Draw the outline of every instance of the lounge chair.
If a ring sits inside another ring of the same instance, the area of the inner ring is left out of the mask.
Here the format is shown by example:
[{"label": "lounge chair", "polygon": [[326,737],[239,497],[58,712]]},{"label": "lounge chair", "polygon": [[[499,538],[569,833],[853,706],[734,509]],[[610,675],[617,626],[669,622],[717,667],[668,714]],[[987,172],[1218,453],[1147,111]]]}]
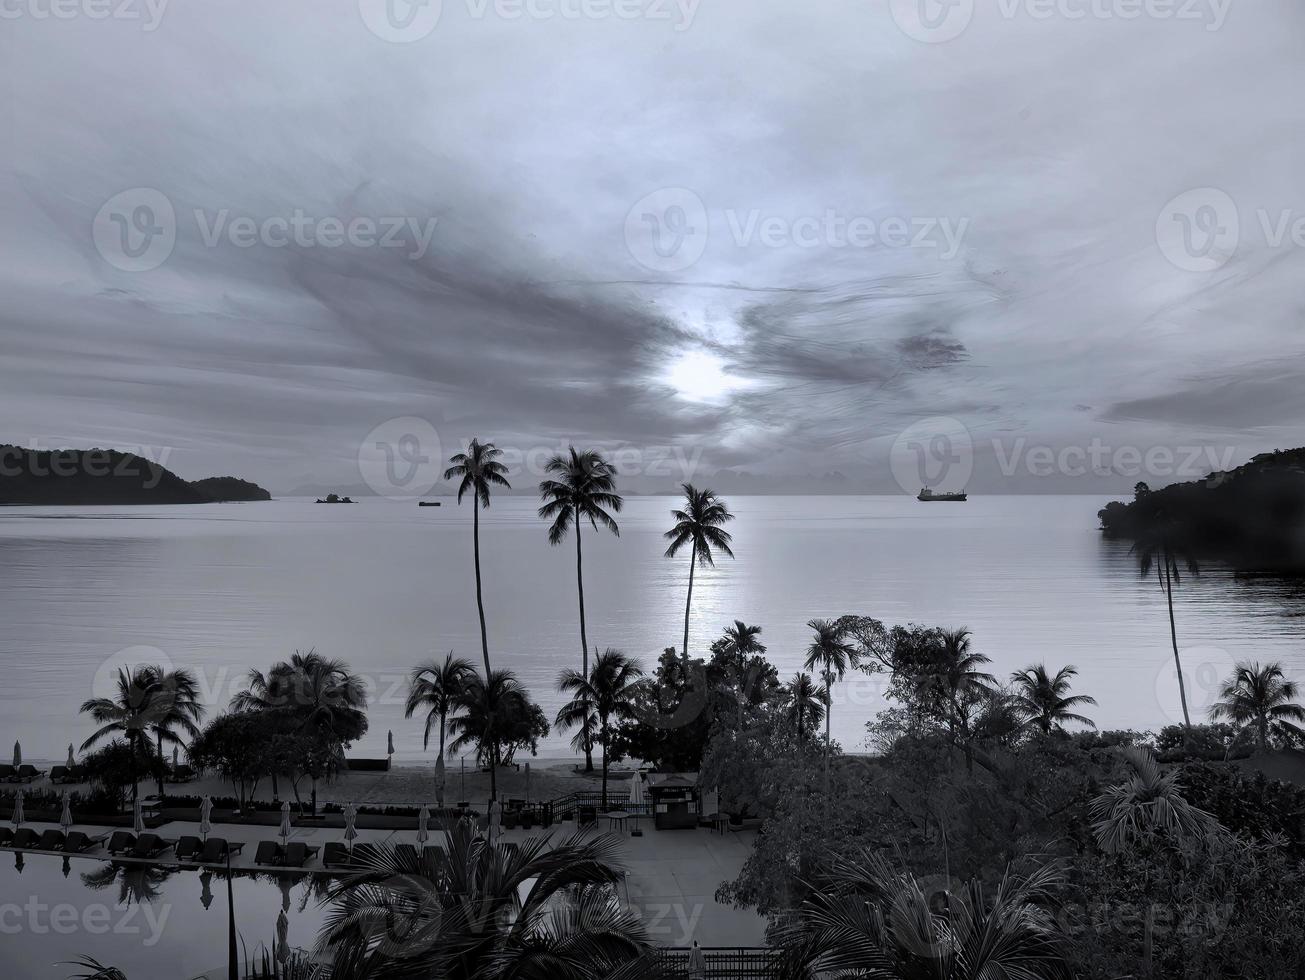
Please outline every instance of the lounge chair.
[{"label": "lounge chair", "polygon": [[61,765],[53,766],[50,772],[50,778],[52,783],[63,783],[69,781],[69,776],[70,772],[68,767]]},{"label": "lounge chair", "polygon": [[13,839],[10,845],[13,849],[26,850],[33,850],[38,848],[40,839],[36,833],[29,828],[24,827],[15,831]]},{"label": "lounge chair", "polygon": [[16,770],[12,765],[4,764],[0,764],[0,781],[13,781],[16,775]]},{"label": "lounge chair", "polygon": [[255,856],[255,864],[267,866],[279,866],[282,862],[282,848],[274,841],[263,841],[258,844]]},{"label": "lounge chair", "polygon": [[319,849],[301,842],[289,842],[282,851],[282,864],[287,867],[302,868],[306,862],[317,854]]},{"label": "lounge chair", "polygon": [[175,847],[174,853],[179,861],[192,861],[196,859],[201,847],[201,843],[198,837],[188,835],[180,837]]},{"label": "lounge chair", "polygon": [[126,831],[114,831],[108,841],[107,848],[110,855],[127,852],[136,846],[136,838],[134,834]]},{"label": "lounge chair", "polygon": [[37,769],[32,765],[28,764],[24,764],[19,767],[13,779],[18,782],[24,782],[29,783],[43,775],[43,771]]},{"label": "lounge chair", "polygon": [[62,851],[66,842],[66,838],[62,831],[51,829],[42,832],[37,846],[40,850],[53,851]]},{"label": "lounge chair", "polygon": [[350,856],[345,845],[338,842],[328,842],[324,844],[323,859],[323,867],[328,868],[344,867],[350,865]]},{"label": "lounge chair", "polygon": [[176,842],[166,840],[153,833],[143,833],[137,840],[136,844],[130,851],[130,856],[138,858],[154,858],[172,848]]},{"label": "lounge chair", "polygon": [[199,863],[212,864],[224,863],[230,855],[238,854],[243,849],[243,842],[229,843],[223,838],[210,837],[203,845],[198,858]]},{"label": "lounge chair", "polygon": [[81,831],[72,831],[67,834],[62,850],[66,854],[73,854],[82,853],[104,841],[104,837],[93,838]]}]

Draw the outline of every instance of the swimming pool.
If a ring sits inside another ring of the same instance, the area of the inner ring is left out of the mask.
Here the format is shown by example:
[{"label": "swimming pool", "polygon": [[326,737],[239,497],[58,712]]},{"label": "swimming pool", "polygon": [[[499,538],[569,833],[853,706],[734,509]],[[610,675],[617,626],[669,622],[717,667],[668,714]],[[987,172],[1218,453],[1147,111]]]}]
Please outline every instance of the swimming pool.
[{"label": "swimming pool", "polygon": [[[226,978],[228,922],[226,881],[222,873],[130,863],[0,852],[0,974],[22,980],[63,980],[79,970],[66,962],[85,955],[124,971],[130,980],[188,980],[201,976]],[[232,885],[240,957],[255,960],[275,943],[278,915],[286,909],[289,945],[311,949],[326,911],[322,904],[329,882],[321,876],[236,872]]]}]

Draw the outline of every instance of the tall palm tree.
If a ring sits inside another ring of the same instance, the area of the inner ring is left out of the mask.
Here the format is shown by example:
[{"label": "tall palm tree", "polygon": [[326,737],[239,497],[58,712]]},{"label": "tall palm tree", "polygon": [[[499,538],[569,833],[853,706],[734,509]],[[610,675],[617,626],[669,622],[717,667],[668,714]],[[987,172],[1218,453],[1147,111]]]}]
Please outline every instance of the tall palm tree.
[{"label": "tall palm tree", "polygon": [[797,672],[789,683],[783,688],[785,718],[796,732],[799,741],[804,740],[809,729],[816,729],[824,718],[827,695],[822,688],[818,687],[809,673]]},{"label": "tall palm tree", "polygon": [[689,626],[695,567],[699,561],[714,568],[714,548],[733,558],[734,554],[729,546],[733,536],[723,529],[725,524],[734,519],[725,502],[709,489],[699,490],[687,482],[681,486],[685,499],[685,508],[671,511],[677,524],[663,536],[671,542],[665,553],[665,557],[674,557],[686,545],[690,546],[690,566],[684,628],[683,659],[688,662]]},{"label": "tall palm tree", "polygon": [[475,438],[469,444],[466,452],[456,454],[449,459],[451,464],[444,474],[444,480],[460,479],[457,497],[460,506],[465,494],[471,492],[473,511],[473,545],[477,603],[482,644],[482,651],[486,676],[491,673],[483,599],[479,544],[479,510],[490,507],[491,487],[499,486],[511,489],[506,477],[507,469],[498,459],[502,454],[492,443],[481,443]]},{"label": "tall palm tree", "polygon": [[[546,479],[539,484],[540,497],[546,502],[538,510],[540,518],[552,521],[548,534],[550,545],[560,545],[571,527],[575,529],[576,567],[582,654],[582,676],[589,676],[589,660],[584,602],[581,525],[587,519],[596,532],[600,524],[618,537],[620,527],[608,511],[621,512],[623,498],[616,493],[616,470],[595,450],[578,451],[572,445],[567,456],[557,455],[547,462],[545,472],[557,475],[557,479]],[[587,726],[581,729],[587,771],[593,771],[591,730]]]},{"label": "tall palm tree", "polygon": [[1132,771],[1125,781],[1110,788],[1092,801],[1090,806],[1098,844],[1106,853],[1117,853],[1126,847],[1130,839],[1147,829],[1158,829],[1181,837],[1198,838],[1226,832],[1214,817],[1194,806],[1184,798],[1175,772],[1163,772],[1150,751],[1137,746],[1126,746],[1120,751]]},{"label": "tall palm tree", "polygon": [[1053,677],[1049,675],[1044,664],[1036,664],[1012,674],[1011,679],[1015,687],[1014,703],[1018,711],[1026,716],[1026,724],[1034,725],[1045,733],[1064,730],[1065,723],[1078,723],[1093,728],[1097,727],[1091,719],[1071,710],[1080,705],[1097,705],[1096,699],[1085,695],[1069,695],[1070,679],[1078,674],[1074,665],[1065,666]]},{"label": "tall palm tree", "polygon": [[636,685],[643,674],[642,666],[619,650],[609,648],[596,656],[591,671],[586,676],[572,669],[566,669],[559,676],[558,689],[573,698],[558,710],[555,723],[562,728],[580,726],[582,731],[588,726],[591,717],[596,717],[600,743],[603,748],[602,771],[602,807],[606,812],[611,726],[613,718],[629,717],[635,710],[634,700]]},{"label": "tall palm tree", "polygon": [[231,710],[241,712],[272,711],[287,719],[301,735],[315,736],[325,755],[308,759],[305,769],[312,782],[311,813],[316,813],[318,779],[342,758],[345,745],[362,737],[367,732],[366,693],[362,679],[342,660],[325,658],[311,649],[307,654],[297,652],[287,661],[276,663],[267,674],[251,668],[247,690],[236,693],[230,701]]},{"label": "tall palm tree", "polygon": [[825,706],[824,784],[827,808],[831,746],[832,684],[843,679],[849,667],[856,667],[859,655],[857,649],[850,641],[845,624],[842,620],[813,619],[806,624],[816,633],[808,648],[804,666],[807,670],[820,671],[824,684]]},{"label": "tall palm tree", "polygon": [[500,742],[495,727],[495,719],[511,708],[520,706],[527,698],[527,692],[511,670],[495,670],[488,675],[488,679],[473,671],[465,676],[457,701],[459,713],[449,719],[449,728],[454,737],[449,747],[452,752],[460,752],[469,747],[475,747],[478,762],[489,767],[491,786],[491,802],[497,799],[496,773],[500,762]]},{"label": "tall palm tree", "polygon": [[[163,686],[159,670],[149,665],[139,665],[130,670],[120,668],[116,679],[114,696],[88,699],[80,707],[80,712],[89,714],[99,726],[80,746],[84,751],[108,736],[122,735],[139,759],[149,756],[149,732],[167,717],[173,706],[168,690]],[[133,804],[138,796],[138,781],[133,779],[132,798]]]},{"label": "tall palm tree", "polygon": [[156,740],[157,765],[156,772],[158,794],[161,800],[165,797],[164,780],[165,763],[163,747],[165,742],[171,745],[183,745],[187,744],[178,730],[192,740],[201,734],[197,723],[203,718],[205,710],[194,674],[188,670],[182,669],[167,671],[160,667],[152,666],[166,699],[165,711],[150,725]]},{"label": "tall palm tree", "polygon": [[431,659],[418,665],[412,670],[405,710],[405,718],[410,718],[421,708],[427,709],[423,737],[423,748],[428,749],[431,730],[437,719],[439,726],[439,760],[444,758],[448,715],[455,710],[466,678],[475,671],[466,659],[455,658],[451,651],[441,664]]},{"label": "tall palm tree", "polygon": [[738,724],[742,726],[744,705],[753,701],[749,689],[748,667],[751,658],[764,655],[768,647],[758,639],[763,631],[761,626],[749,625],[740,620],[735,620],[732,626],[725,628],[723,635],[724,646],[723,652],[735,676]]},{"label": "tall palm tree", "polygon": [[[991,694],[997,683],[994,676],[981,670],[982,666],[991,662],[990,658],[973,650],[971,632],[964,628],[942,631],[934,651],[934,663],[929,674],[924,679],[934,697],[938,698],[946,711],[950,745],[956,745],[956,729],[959,724],[963,734],[969,735],[968,721],[976,702]],[[967,763],[969,759],[969,745],[966,741]]]},{"label": "tall palm tree", "polygon": [[611,835],[572,835],[553,842],[551,835],[534,836],[521,843],[487,842],[468,820],[448,825],[448,847],[406,851],[384,843],[357,848],[352,873],[336,886],[318,940],[318,953],[332,960],[335,976],[355,978],[432,977],[459,980],[658,980],[667,976],[638,917],[610,898],[610,891],[624,878],[618,855],[622,841]]},{"label": "tall palm tree", "polygon": [[1173,588],[1181,583],[1181,564],[1192,576],[1200,576],[1199,565],[1195,557],[1182,542],[1175,528],[1160,515],[1150,530],[1135,542],[1131,551],[1137,558],[1140,575],[1145,578],[1154,566],[1159,585],[1166,597],[1173,650],[1185,727],[1190,734],[1191,722],[1187,702],[1184,679],[1177,640],[1173,601]]},{"label": "tall palm tree", "polygon": [[838,858],[798,911],[796,920],[781,931],[780,944],[784,950],[777,976],[781,980],[810,980],[814,977],[843,977],[861,980],[987,980],[998,977],[1026,980],[1072,980],[1067,943],[1048,907],[1062,880],[1055,868],[1048,865],[1023,878],[1008,871],[991,896],[977,879],[955,892],[948,892],[940,907],[909,870],[894,870],[882,856],[867,853],[851,858]]},{"label": "tall palm tree", "polygon": [[1256,733],[1259,753],[1267,752],[1270,732],[1293,738],[1305,737],[1305,733],[1295,722],[1305,722],[1305,709],[1294,700],[1298,695],[1297,683],[1286,678],[1280,663],[1259,664],[1242,662],[1237,665],[1233,674],[1220,691],[1220,701],[1211,706],[1210,715],[1213,720],[1226,719],[1239,726],[1253,726]]}]

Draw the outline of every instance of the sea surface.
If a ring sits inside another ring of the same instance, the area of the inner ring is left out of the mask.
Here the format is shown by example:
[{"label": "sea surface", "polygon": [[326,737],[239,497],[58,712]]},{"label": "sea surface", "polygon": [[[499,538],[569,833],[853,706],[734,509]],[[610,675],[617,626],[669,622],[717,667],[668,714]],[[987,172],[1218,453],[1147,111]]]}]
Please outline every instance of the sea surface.
[{"label": "sea surface", "polygon": [[[148,661],[190,667],[215,711],[241,686],[248,670],[311,648],[349,662],[370,683],[370,732],[352,754],[381,757],[392,729],[398,762],[423,760],[421,723],[403,718],[403,681],[414,662],[451,651],[480,663],[469,505],[419,509],[414,502],[374,498],[348,506],[320,506],[308,500],[155,508],[5,508],[0,511],[0,747],[21,739],[25,759],[62,761],[69,742],[80,743],[94,727],[77,711],[83,700],[105,692],[117,666]],[[968,627],[999,678],[1034,662],[1079,667],[1075,690],[1098,698],[1090,713],[1102,727],[1154,729],[1180,720],[1166,608],[1155,580],[1140,580],[1126,544],[1104,541],[1097,529],[1098,496],[978,496],[963,504],[920,503],[909,497],[771,497],[731,498],[736,555],[696,574],[690,644],[699,655],[735,617],[762,626],[769,657],[787,678],[802,664],[812,619],[856,612],[885,620]],[[502,497],[482,517],[482,558],[491,658],[517,672],[551,716],[561,701],[553,686],[559,670],[579,663],[574,544],[550,547],[532,498]],[[673,498],[647,497],[627,500],[619,538],[585,529],[585,585],[590,645],[619,647],[651,666],[663,648],[681,643],[688,559],[662,557]],[[1305,595],[1296,583],[1235,581],[1227,570],[1211,567],[1197,580],[1184,580],[1176,601],[1177,624],[1194,715],[1202,713],[1236,659],[1281,660],[1294,675],[1305,671]],[[836,689],[832,732],[848,751],[865,750],[865,722],[883,707],[883,680],[858,674]],[[540,754],[568,755],[569,734],[553,734]]]}]

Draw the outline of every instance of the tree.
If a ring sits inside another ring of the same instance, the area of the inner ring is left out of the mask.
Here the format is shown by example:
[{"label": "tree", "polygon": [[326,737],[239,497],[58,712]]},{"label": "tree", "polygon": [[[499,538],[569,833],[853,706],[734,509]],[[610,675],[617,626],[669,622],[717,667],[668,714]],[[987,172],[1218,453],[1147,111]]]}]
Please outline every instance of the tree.
[{"label": "tree", "polygon": [[1286,679],[1281,664],[1239,663],[1219,694],[1221,700],[1212,706],[1209,713],[1213,720],[1226,719],[1239,726],[1253,726],[1260,754],[1268,751],[1270,733],[1292,741],[1305,736],[1296,722],[1305,722],[1305,710],[1294,700],[1298,695],[1297,683]]},{"label": "tree", "polygon": [[[81,749],[85,751],[109,735],[122,735],[140,758],[148,756],[148,733],[168,716],[173,709],[171,693],[163,684],[159,669],[142,664],[130,670],[120,667],[115,683],[115,695],[111,698],[91,698],[82,703],[80,711],[89,714],[100,727],[82,743]],[[138,797],[138,778],[132,781],[132,797],[133,804]]]},{"label": "tree", "polygon": [[541,710],[533,703],[513,672],[502,670],[492,672],[487,680],[475,671],[467,676],[458,699],[459,713],[450,719],[449,726],[454,737],[449,749],[457,753],[468,747],[474,747],[478,761],[489,768],[491,775],[491,801],[496,799],[496,781],[493,775],[498,767],[508,762],[518,746],[532,745],[549,731]]},{"label": "tree", "polygon": [[165,761],[163,746],[166,741],[170,745],[185,745],[184,739],[177,733],[177,729],[193,740],[199,733],[198,723],[203,717],[205,709],[201,701],[198,685],[192,672],[182,669],[167,671],[154,665],[151,669],[155,674],[159,685],[165,693],[158,715],[151,725],[156,741],[157,764],[156,771],[158,794],[161,800],[165,795],[164,785]]},{"label": "tree", "polygon": [[116,811],[123,807],[126,786],[134,786],[151,772],[154,762],[149,753],[148,744],[135,743],[116,738],[83,758],[82,766],[91,776],[91,782],[107,796]]},{"label": "tree", "polygon": [[855,667],[857,662],[857,651],[849,640],[845,625],[840,621],[813,619],[807,624],[816,634],[809,646],[804,666],[809,670],[819,669],[825,685],[825,777],[828,782],[829,750],[831,741],[830,726],[832,711],[832,686],[835,681],[841,681],[850,667]]},{"label": "tree", "polygon": [[405,707],[405,718],[410,718],[420,709],[426,709],[422,748],[427,749],[432,726],[438,721],[439,729],[439,758],[444,759],[445,740],[449,715],[458,707],[460,695],[467,677],[475,672],[466,659],[456,658],[451,651],[441,664],[431,659],[414,667],[409,682],[409,690]]},{"label": "tree", "polygon": [[665,553],[666,558],[675,557],[687,544],[690,549],[690,568],[686,601],[682,657],[688,662],[689,627],[695,568],[699,561],[710,567],[714,567],[714,548],[733,558],[731,547],[732,536],[722,528],[734,518],[724,502],[710,489],[699,490],[688,482],[682,485],[685,500],[684,508],[671,511],[677,524],[663,536],[671,542]]},{"label": "tree", "polygon": [[301,767],[312,781],[312,814],[316,813],[317,787],[319,779],[330,776],[342,766],[344,749],[367,732],[366,695],[362,679],[353,673],[344,661],[326,658],[311,649],[307,654],[295,653],[290,660],[274,664],[267,675],[255,670],[250,671],[247,690],[236,693],[231,702],[232,710],[239,712],[272,712],[290,721],[297,737],[302,739],[303,763]]},{"label": "tree", "polygon": [[786,719],[799,741],[803,741],[818,728],[825,715],[825,707],[828,695],[815,684],[811,675],[804,672],[797,672],[792,679],[784,688],[784,707]]},{"label": "tree", "polygon": [[[586,519],[596,532],[601,525],[619,537],[619,526],[608,511],[620,512],[624,500],[615,492],[616,472],[596,450],[580,452],[571,446],[568,456],[556,455],[545,465],[545,471],[559,477],[542,481],[539,486],[540,497],[546,502],[538,510],[540,518],[552,521],[548,534],[550,545],[561,545],[570,527],[575,526],[576,568],[582,654],[581,676],[590,676],[584,600],[581,525]],[[592,771],[592,730],[586,725],[581,731],[587,771]]]},{"label": "tree", "polygon": [[954,747],[957,742],[956,734],[958,727],[966,738],[967,764],[970,760],[966,704],[990,696],[996,684],[996,678],[978,668],[990,662],[990,658],[973,650],[971,633],[966,629],[940,630],[936,644],[931,645],[932,662],[921,679],[948,727],[949,744]]},{"label": "tree", "polygon": [[580,727],[579,739],[590,726],[592,717],[596,717],[600,743],[603,748],[602,773],[602,808],[606,811],[608,776],[611,748],[611,720],[630,717],[634,710],[634,688],[643,671],[640,665],[620,651],[609,648],[596,656],[591,671],[586,676],[572,669],[566,669],[559,675],[558,686],[560,691],[571,695],[571,699],[559,709],[554,723],[561,728]]},{"label": "tree", "polygon": [[839,858],[800,908],[796,922],[781,934],[786,953],[780,976],[785,980],[806,980],[817,975],[886,980],[943,977],[949,980],[986,980],[991,977],[1016,977],[1027,980],[1072,980],[1065,939],[1046,907],[1062,880],[1055,868],[1043,867],[1024,877],[1008,871],[993,894],[987,894],[981,882],[972,879],[965,888],[944,892],[941,910],[933,905],[927,886],[907,870],[894,870],[883,857],[866,852],[851,858]]},{"label": "tree", "polygon": [[1080,705],[1097,705],[1095,699],[1085,695],[1069,695],[1070,679],[1077,675],[1077,669],[1071,665],[1064,667],[1052,678],[1044,665],[1037,663],[1011,675],[1015,688],[1014,703],[1018,711],[1025,716],[1027,724],[1035,726],[1045,733],[1064,730],[1065,723],[1078,723],[1091,728],[1097,727],[1092,720],[1071,710]]},{"label": "tree", "polygon": [[1149,830],[1159,830],[1178,838],[1201,838],[1221,832],[1222,828],[1211,815],[1191,805],[1182,794],[1176,773],[1162,771],[1152,754],[1146,749],[1129,746],[1119,751],[1131,770],[1126,779],[1093,800],[1091,807],[1098,844],[1105,853],[1117,853],[1125,849],[1131,840]]},{"label": "tree", "polygon": [[714,687],[701,660],[684,661],[674,646],[662,652],[655,674],[636,683],[631,696],[631,717],[618,723],[612,737],[612,755],[614,759],[629,757],[636,758],[662,771],[691,772],[699,769],[717,707],[711,695]]},{"label": "tree", "polygon": [[476,439],[472,439],[466,452],[456,454],[450,458],[451,465],[444,473],[444,480],[460,478],[457,499],[460,506],[464,496],[470,491],[472,496],[474,569],[478,612],[485,672],[488,677],[491,671],[483,600],[479,542],[479,513],[490,506],[491,487],[498,486],[510,489],[506,468],[497,458],[503,454],[491,443],[481,443]]},{"label": "tree", "polygon": [[1173,587],[1181,584],[1181,564],[1194,576],[1199,576],[1199,565],[1195,557],[1182,542],[1175,528],[1160,514],[1156,514],[1152,523],[1134,544],[1131,551],[1137,558],[1140,576],[1144,578],[1155,568],[1158,582],[1166,598],[1173,650],[1185,727],[1191,729],[1191,721],[1187,703],[1184,678],[1177,640],[1173,601]]},{"label": "tree", "polygon": [[448,825],[448,848],[405,851],[385,843],[356,849],[353,873],[336,886],[318,941],[318,952],[332,961],[335,976],[366,980],[385,977],[437,977],[453,980],[657,980],[667,976],[636,913],[622,908],[612,892],[624,876],[618,858],[621,841],[612,835],[573,835],[554,842],[549,835],[532,837],[521,843],[485,842],[468,820]]},{"label": "tree", "polygon": [[237,799],[242,806],[251,799],[260,780],[275,771],[274,743],[284,722],[289,720],[272,712],[231,712],[212,719],[192,742],[190,756],[193,763],[201,769],[214,771],[232,784]]}]

